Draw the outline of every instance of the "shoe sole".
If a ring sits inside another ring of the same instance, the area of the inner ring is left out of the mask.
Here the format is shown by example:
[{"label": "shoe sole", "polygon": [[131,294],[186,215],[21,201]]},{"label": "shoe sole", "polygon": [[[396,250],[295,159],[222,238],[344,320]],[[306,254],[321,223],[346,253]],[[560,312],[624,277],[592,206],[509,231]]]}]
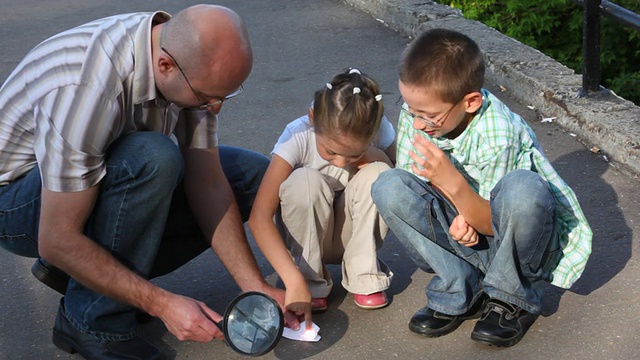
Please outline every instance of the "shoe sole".
[{"label": "shoe sole", "polygon": [[379,309],[385,307],[390,303],[388,302],[377,305],[362,305],[358,303],[358,302],[354,300],[354,302],[358,307],[362,309],[369,310]]},{"label": "shoe sole", "polygon": [[471,334],[471,339],[480,343],[491,346],[502,347],[510,347],[515,345],[520,342],[520,341],[524,336],[528,330],[528,328],[526,328],[518,335],[512,338],[506,339],[474,333]]},{"label": "shoe sole", "polygon": [[430,338],[434,338],[446,335],[456,330],[462,323],[466,319],[457,319],[442,328],[436,329],[425,329],[412,326],[410,322],[409,326],[409,330],[418,335]]},{"label": "shoe sole", "polygon": [[482,311],[482,307],[479,311],[470,316],[464,317],[460,317],[444,327],[439,329],[424,329],[412,326],[410,322],[408,326],[410,331],[418,335],[430,338],[434,338],[446,335],[456,330],[463,322],[467,320],[471,320],[480,318]]}]

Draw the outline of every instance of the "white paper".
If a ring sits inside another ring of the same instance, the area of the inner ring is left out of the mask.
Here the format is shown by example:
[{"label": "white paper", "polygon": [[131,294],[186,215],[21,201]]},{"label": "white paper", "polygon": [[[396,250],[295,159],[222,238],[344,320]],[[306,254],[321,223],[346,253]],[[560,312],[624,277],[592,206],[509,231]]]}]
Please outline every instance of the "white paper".
[{"label": "white paper", "polygon": [[298,341],[315,342],[319,341],[322,338],[317,334],[320,329],[315,323],[312,323],[312,330],[306,331],[306,322],[304,321],[300,323],[300,327],[297,331],[287,327],[284,328],[283,333],[283,337],[289,339]]}]

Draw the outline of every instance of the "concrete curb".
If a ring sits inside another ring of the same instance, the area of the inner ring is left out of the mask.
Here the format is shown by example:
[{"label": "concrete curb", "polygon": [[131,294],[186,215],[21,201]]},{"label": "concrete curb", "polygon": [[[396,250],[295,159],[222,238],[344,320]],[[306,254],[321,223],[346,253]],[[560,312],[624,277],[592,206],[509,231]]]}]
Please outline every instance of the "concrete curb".
[{"label": "concrete curb", "polygon": [[342,0],[347,4],[368,13],[391,28],[412,37],[429,29],[438,27],[447,28],[465,33],[476,41],[484,52],[487,65],[486,80],[501,86],[520,102],[525,105],[534,106],[542,117],[555,117],[555,121],[568,131],[577,135],[586,146],[596,146],[610,159],[635,173],[640,175],[640,107],[608,91],[585,98],[579,96],[583,77],[537,50],[523,44],[479,22],[465,19],[459,10],[429,1],[393,0]]}]

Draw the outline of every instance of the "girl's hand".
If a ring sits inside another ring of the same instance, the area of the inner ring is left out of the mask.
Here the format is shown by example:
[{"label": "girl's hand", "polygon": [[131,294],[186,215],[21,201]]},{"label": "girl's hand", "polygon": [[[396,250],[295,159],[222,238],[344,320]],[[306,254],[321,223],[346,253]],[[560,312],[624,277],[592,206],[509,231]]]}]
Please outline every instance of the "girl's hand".
[{"label": "girl's hand", "polygon": [[467,223],[462,215],[457,215],[454,219],[450,227],[449,232],[453,239],[457,241],[462,245],[469,247],[475,246],[479,241],[479,237],[477,231]]},{"label": "girl's hand", "polygon": [[299,302],[298,302],[287,305],[287,313],[292,314],[296,321],[292,321],[292,319],[288,319],[289,321],[285,325],[289,327],[294,330],[298,330],[300,327],[300,320],[305,321],[306,326],[305,330],[309,330],[312,329],[312,308],[311,303]]},{"label": "girl's hand", "polygon": [[304,320],[306,323],[306,330],[312,329],[312,316],[311,295],[305,282],[304,283],[286,290],[285,300],[286,312],[290,314],[294,315],[295,320],[284,316],[287,321],[286,325],[294,330],[298,330],[300,327],[299,321]]}]

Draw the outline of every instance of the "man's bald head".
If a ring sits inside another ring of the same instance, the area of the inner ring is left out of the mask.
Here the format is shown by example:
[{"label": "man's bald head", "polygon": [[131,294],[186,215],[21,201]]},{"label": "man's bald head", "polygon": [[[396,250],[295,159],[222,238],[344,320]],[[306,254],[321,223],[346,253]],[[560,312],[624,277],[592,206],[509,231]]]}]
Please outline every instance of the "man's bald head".
[{"label": "man's bald head", "polygon": [[175,14],[164,26],[161,37],[161,45],[170,51],[188,75],[193,86],[207,91],[206,84],[216,83],[223,87],[225,92],[231,92],[237,89],[246,79],[251,71],[253,60],[251,46],[247,30],[242,20],[237,13],[230,9],[222,6],[201,4],[190,7]]}]

